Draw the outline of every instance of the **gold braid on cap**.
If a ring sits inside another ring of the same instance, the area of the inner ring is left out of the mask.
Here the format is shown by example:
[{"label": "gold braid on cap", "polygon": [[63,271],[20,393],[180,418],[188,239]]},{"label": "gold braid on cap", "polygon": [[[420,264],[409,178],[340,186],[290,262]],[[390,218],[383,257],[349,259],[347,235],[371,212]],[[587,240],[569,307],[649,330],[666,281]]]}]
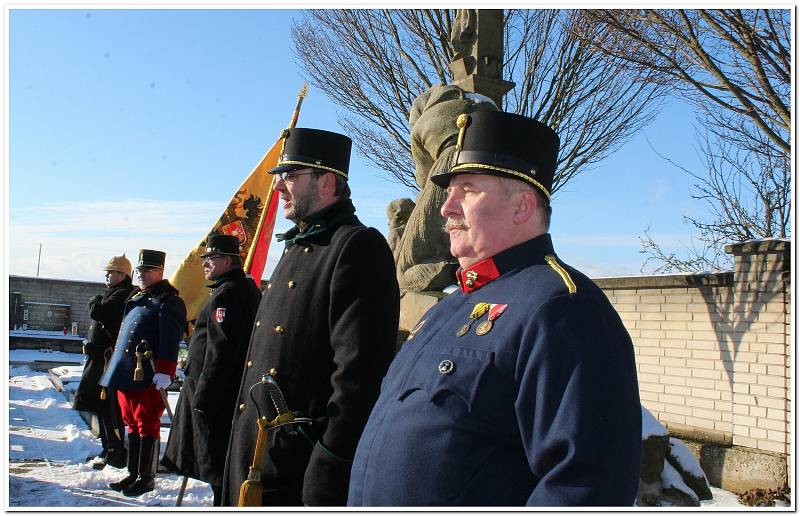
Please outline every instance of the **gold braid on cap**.
[{"label": "gold braid on cap", "polygon": [[470,116],[466,114],[460,114],[456,120],[456,124],[459,129],[459,133],[456,146],[455,155],[455,159],[457,163],[459,153],[463,146],[463,142],[466,129],[469,124],[471,120]]},{"label": "gold braid on cap", "polygon": [[328,171],[339,175],[347,179],[348,177],[344,172],[337,169],[316,163],[307,162],[290,160],[283,161],[279,161],[276,166],[293,165],[299,165],[322,170]]},{"label": "gold braid on cap", "polygon": [[283,129],[280,134],[279,139],[283,140],[281,149],[280,154],[283,155],[285,147],[286,141],[288,139],[289,135],[289,129]]},{"label": "gold braid on cap", "polygon": [[534,185],[550,200],[551,198],[550,194],[547,190],[541,183],[529,176],[515,170],[500,167],[492,165],[488,165],[480,163],[464,163],[453,167],[450,171],[452,174],[464,169],[480,169],[491,170],[514,176],[519,178]]}]

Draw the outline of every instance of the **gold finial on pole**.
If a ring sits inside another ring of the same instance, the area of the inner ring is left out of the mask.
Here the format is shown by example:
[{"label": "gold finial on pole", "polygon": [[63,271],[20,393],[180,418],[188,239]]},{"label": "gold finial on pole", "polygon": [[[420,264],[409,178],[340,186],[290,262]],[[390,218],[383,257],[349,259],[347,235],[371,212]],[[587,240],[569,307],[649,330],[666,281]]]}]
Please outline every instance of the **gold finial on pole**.
[{"label": "gold finial on pole", "polygon": [[[297,101],[289,125],[287,129],[282,130],[280,137],[285,145],[286,137],[289,135],[287,130],[295,127],[298,120],[302,103],[308,92],[308,85],[305,81],[298,94]],[[259,219],[255,235],[260,237],[262,228],[265,221],[267,209],[271,201],[273,194],[277,175],[273,175],[268,187],[265,201]],[[249,271],[258,244],[254,242],[249,249],[244,265],[244,270]],[[283,148],[280,153],[283,154]]]}]

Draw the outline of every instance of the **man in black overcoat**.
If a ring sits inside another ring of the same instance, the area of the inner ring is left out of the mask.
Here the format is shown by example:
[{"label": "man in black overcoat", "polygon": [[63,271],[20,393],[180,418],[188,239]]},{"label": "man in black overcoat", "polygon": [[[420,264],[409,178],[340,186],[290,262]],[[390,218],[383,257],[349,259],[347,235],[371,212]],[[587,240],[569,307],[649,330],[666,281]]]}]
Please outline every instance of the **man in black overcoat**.
[{"label": "man in black overcoat", "polygon": [[247,479],[256,446],[258,410],[268,413],[269,401],[262,386],[253,388],[254,404],[249,395],[252,386],[271,370],[291,411],[314,420],[310,425],[301,424],[296,432],[281,428],[267,433],[266,444],[258,465],[263,492],[260,505],[279,506],[337,506],[346,502],[352,458],[361,432],[380,390],[380,384],[393,355],[399,319],[399,293],[392,254],[383,235],[375,229],[366,227],[356,217],[347,180],[352,140],[333,132],[295,127],[284,132],[284,147],[277,166],[269,172],[280,175],[274,188],[281,198],[284,216],[296,225],[277,239],[284,241],[285,250],[264,292],[253,329],[235,409],[223,491],[223,505],[238,505],[241,485]]},{"label": "man in black overcoat", "polygon": [[208,301],[199,313],[189,345],[185,376],[162,464],[179,474],[207,482],[212,486],[215,507],[220,505],[223,473],[233,413],[251,331],[262,294],[252,279],[243,272],[238,237],[230,235],[213,235],[208,238],[206,252],[202,254],[205,278],[214,282],[210,286],[212,292]]},{"label": "man in black overcoat", "polygon": [[92,321],[84,351],[86,358],[80,383],[73,404],[76,410],[92,412],[96,413],[102,447],[102,451],[92,464],[93,469],[101,470],[108,464],[118,468],[124,467],[126,463],[126,454],[124,444],[124,428],[122,424],[120,410],[116,400],[116,392],[112,389],[102,388],[98,383],[114,348],[122,319],[126,299],[134,289],[131,278],[132,268],[130,261],[124,255],[111,258],[105,268],[106,291],[91,298],[88,305],[90,317]]}]

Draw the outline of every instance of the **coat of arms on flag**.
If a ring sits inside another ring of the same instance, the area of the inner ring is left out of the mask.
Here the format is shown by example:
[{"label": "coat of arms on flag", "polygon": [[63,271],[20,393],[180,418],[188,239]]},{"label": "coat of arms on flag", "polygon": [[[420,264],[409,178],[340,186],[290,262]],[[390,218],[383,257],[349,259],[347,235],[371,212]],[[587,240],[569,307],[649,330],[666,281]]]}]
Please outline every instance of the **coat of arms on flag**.
[{"label": "coat of arms on flag", "polygon": [[247,241],[247,233],[243,224],[241,220],[235,220],[235,221],[225,225],[219,227],[219,231],[225,234],[230,235],[236,236],[239,240],[240,245],[244,245]]},{"label": "coat of arms on flag", "polygon": [[226,313],[226,308],[222,307],[224,308],[217,308],[216,311],[215,316],[217,323],[221,323],[220,324],[224,321]]}]

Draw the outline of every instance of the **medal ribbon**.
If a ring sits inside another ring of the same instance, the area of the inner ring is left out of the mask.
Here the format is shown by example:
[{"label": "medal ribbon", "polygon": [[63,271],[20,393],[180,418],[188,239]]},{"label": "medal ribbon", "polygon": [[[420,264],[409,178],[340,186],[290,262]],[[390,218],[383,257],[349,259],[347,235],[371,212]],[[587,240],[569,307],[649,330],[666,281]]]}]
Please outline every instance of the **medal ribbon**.
[{"label": "medal ribbon", "polygon": [[470,315],[470,319],[475,319],[479,318],[484,315],[488,311],[489,311],[492,305],[489,303],[484,302],[480,302],[475,305]]},{"label": "medal ribbon", "polygon": [[495,320],[498,317],[507,309],[508,305],[506,304],[492,304],[489,311],[488,320],[491,321]]}]

